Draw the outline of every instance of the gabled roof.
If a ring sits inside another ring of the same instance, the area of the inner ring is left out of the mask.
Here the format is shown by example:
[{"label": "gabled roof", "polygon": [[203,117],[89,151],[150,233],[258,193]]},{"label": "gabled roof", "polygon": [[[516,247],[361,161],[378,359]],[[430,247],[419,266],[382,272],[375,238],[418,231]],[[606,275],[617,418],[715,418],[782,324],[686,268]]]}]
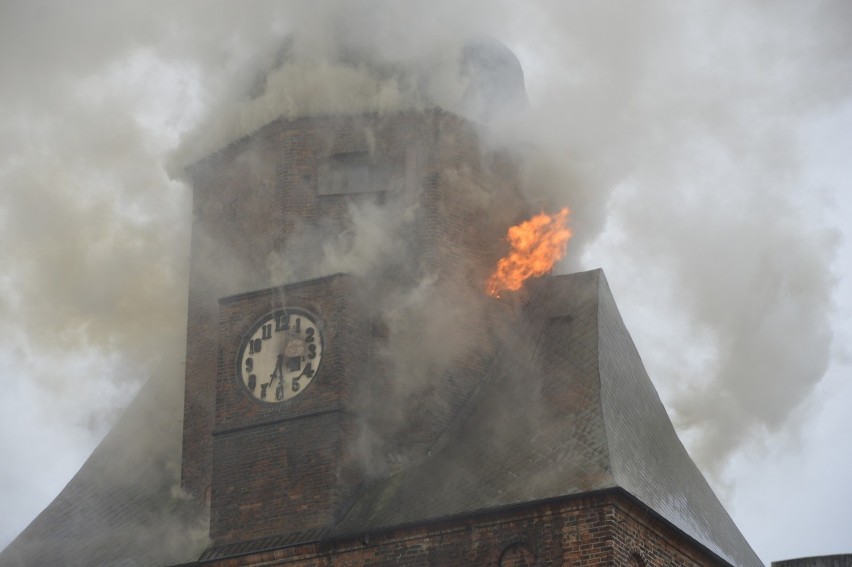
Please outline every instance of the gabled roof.
[{"label": "gabled roof", "polygon": [[343,535],[493,508],[617,487],[621,487],[673,525],[732,565],[762,565],[682,446],[620,316],[602,270],[542,279],[531,293],[523,324],[514,337],[517,348],[506,348],[443,447],[418,465],[364,489],[334,532]]},{"label": "gabled roof", "polygon": [[[303,541],[345,536],[451,516],[608,489],[623,489],[711,552],[734,566],[762,565],[682,446],[619,314],[602,270],[589,272],[545,278],[532,287],[522,320],[480,385],[426,459],[400,473],[363,488],[338,526],[313,534],[287,534],[267,545],[284,546]],[[0,566],[59,565],[139,566],[172,564],[194,560],[205,545],[205,526],[192,503],[176,498],[180,400],[162,381],[149,384],[63,492],[0,555]]]}]

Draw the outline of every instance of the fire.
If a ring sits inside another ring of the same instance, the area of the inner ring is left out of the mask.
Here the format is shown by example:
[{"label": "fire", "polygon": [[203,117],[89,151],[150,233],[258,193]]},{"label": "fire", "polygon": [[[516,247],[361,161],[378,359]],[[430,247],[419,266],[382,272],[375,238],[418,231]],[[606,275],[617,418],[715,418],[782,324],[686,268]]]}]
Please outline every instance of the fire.
[{"label": "fire", "polygon": [[573,233],[566,226],[570,210],[564,207],[560,212],[552,216],[543,212],[534,216],[530,219],[508,229],[507,239],[512,248],[507,255],[500,259],[494,272],[489,279],[486,288],[489,295],[499,298],[502,291],[514,291],[520,289],[525,281],[531,277],[542,275],[550,271],[555,263],[565,255],[567,244]]}]

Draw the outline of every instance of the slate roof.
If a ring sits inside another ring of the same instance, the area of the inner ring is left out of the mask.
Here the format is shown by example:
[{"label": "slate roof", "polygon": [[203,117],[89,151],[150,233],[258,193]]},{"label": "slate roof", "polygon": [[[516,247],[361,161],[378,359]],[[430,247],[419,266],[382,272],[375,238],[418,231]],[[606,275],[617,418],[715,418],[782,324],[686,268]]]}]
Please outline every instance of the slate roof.
[{"label": "slate roof", "polygon": [[449,437],[448,443],[421,464],[363,490],[341,523],[334,530],[337,534],[356,533],[492,508],[617,487],[624,489],[689,536],[732,565],[751,566],[762,565],[681,444],[619,314],[602,270],[545,278],[533,290],[523,326],[515,338],[517,342],[534,341],[532,348],[505,349],[493,367],[492,374]]},{"label": "slate roof", "polygon": [[[532,286],[522,321],[475,391],[430,453],[419,465],[363,488],[339,524],[317,534],[285,534],[272,541],[239,544],[241,552],[290,545],[298,541],[343,537],[400,525],[607,489],[621,488],[726,562],[743,567],[762,565],[682,446],[619,314],[602,270],[544,278]],[[150,384],[63,492],[0,556],[0,567],[44,564],[125,566],[178,564],[196,559],[206,543],[197,531],[204,528],[190,502],[173,497],[177,468],[168,466],[180,448],[152,459],[150,447],[133,435],[136,430],[166,420],[158,434],[180,440],[179,428],[171,432],[168,423],[179,423],[180,405],[148,416],[146,408],[173,405],[161,385]],[[235,547],[208,549],[202,558],[227,556]],[[164,398],[160,404],[151,404],[151,396]]]},{"label": "slate roof", "polygon": [[192,503],[174,490],[179,483],[181,395],[161,380],[153,380],[146,384],[112,430],[58,496],[0,555],[0,567],[27,567],[52,565],[72,567],[136,567],[171,564],[196,558],[208,542],[205,523]]}]

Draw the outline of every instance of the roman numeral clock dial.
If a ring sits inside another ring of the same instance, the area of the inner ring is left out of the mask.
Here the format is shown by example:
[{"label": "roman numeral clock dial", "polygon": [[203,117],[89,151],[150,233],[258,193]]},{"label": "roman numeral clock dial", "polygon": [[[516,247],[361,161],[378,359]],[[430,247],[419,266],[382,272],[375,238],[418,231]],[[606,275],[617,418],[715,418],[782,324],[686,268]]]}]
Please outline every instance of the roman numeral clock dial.
[{"label": "roman numeral clock dial", "polygon": [[296,308],[288,308],[270,313],[262,318],[250,331],[242,342],[238,356],[237,377],[252,397],[260,402],[279,403],[289,400],[304,391],[314,378],[320,366],[323,350],[323,338],[315,316],[304,310]]}]

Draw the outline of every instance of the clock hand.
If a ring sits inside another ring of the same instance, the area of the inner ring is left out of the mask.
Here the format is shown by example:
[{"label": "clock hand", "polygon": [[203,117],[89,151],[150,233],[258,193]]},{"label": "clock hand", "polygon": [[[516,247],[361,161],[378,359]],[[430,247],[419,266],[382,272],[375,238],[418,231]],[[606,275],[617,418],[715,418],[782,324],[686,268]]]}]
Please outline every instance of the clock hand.
[{"label": "clock hand", "polygon": [[275,368],[270,376],[270,380],[267,386],[268,390],[277,377],[278,380],[278,386],[275,395],[276,399],[280,401],[284,399],[283,362],[284,357],[282,354],[278,354]]},{"label": "clock hand", "polygon": [[284,357],[282,354],[278,354],[275,368],[273,372],[270,376],[270,380],[267,386],[270,386],[276,378],[283,382],[283,363]]}]

